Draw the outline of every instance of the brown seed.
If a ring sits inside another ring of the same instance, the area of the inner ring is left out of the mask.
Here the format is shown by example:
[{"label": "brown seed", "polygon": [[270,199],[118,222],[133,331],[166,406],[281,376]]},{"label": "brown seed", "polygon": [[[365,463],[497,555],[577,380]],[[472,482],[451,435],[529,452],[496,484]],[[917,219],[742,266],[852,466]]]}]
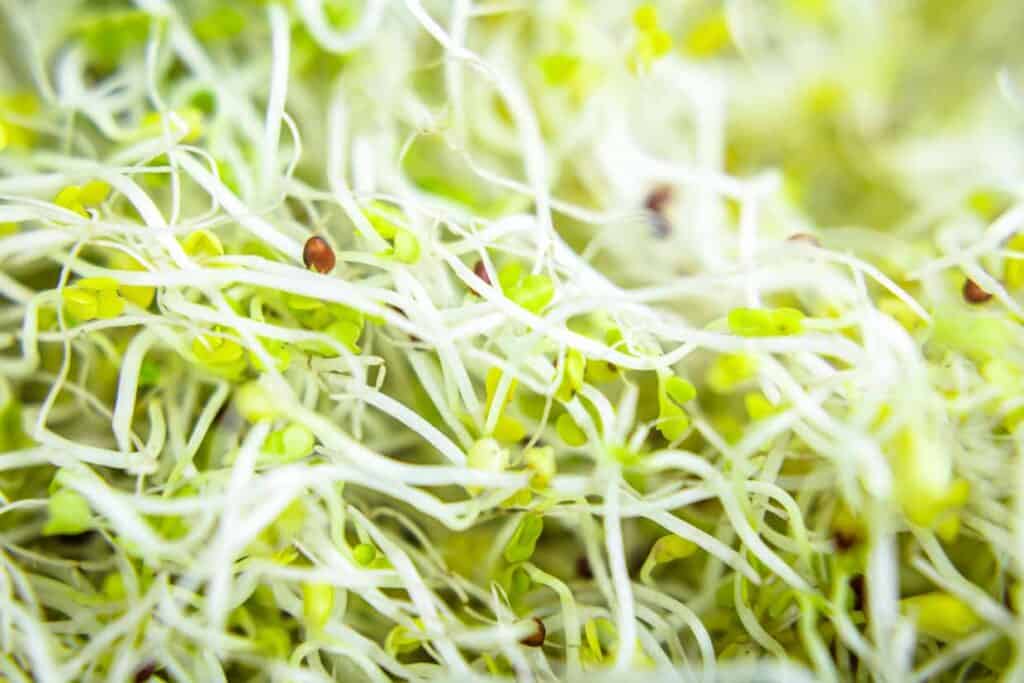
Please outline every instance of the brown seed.
[{"label": "brown seed", "polygon": [[654,213],[661,213],[672,198],[673,192],[671,186],[665,185],[661,185],[654,188],[647,196],[644,203],[645,208]]},{"label": "brown seed", "polygon": [[592,568],[586,555],[582,554],[577,557],[576,564],[576,572],[579,577],[586,579],[592,579],[593,575]]},{"label": "brown seed", "polygon": [[534,620],[536,626],[536,630],[530,635],[524,638],[519,642],[522,644],[531,647],[540,647],[544,644],[546,636],[546,628],[544,624],[540,619],[535,617]]},{"label": "brown seed", "polygon": [[134,683],[142,683],[148,680],[156,673],[157,667],[156,662],[149,662],[137,671],[134,677]]},{"label": "brown seed", "polygon": [[327,242],[322,238],[318,236],[313,236],[308,239],[305,244],[303,250],[303,260],[306,267],[311,268],[322,274],[329,273],[335,267],[336,259],[333,250]]},{"label": "brown seed", "polygon": [[967,279],[964,284],[962,292],[965,300],[970,303],[975,304],[985,303],[991,299],[993,295],[983,289],[971,279]]},{"label": "brown seed", "polygon": [[786,242],[802,243],[817,247],[821,247],[821,242],[816,236],[805,233],[796,233],[787,238]]},{"label": "brown seed", "polygon": [[856,611],[863,611],[865,602],[865,594],[866,590],[865,577],[861,573],[850,578],[849,585],[853,593],[853,609]]},{"label": "brown seed", "polygon": [[666,185],[655,187],[647,196],[644,203],[645,208],[650,212],[650,221],[656,237],[661,238],[666,238],[671,232],[672,227],[664,212],[666,206],[672,199],[673,191],[671,187]]},{"label": "brown seed", "polygon": [[[485,282],[490,287],[492,283],[485,265],[482,260],[475,263],[473,270],[474,274],[479,278]],[[480,293],[474,289],[473,292],[480,297]]]},{"label": "brown seed", "polygon": [[833,533],[833,542],[835,547],[838,552],[842,553],[846,552],[861,542],[860,538],[857,534],[844,530],[835,530]]}]

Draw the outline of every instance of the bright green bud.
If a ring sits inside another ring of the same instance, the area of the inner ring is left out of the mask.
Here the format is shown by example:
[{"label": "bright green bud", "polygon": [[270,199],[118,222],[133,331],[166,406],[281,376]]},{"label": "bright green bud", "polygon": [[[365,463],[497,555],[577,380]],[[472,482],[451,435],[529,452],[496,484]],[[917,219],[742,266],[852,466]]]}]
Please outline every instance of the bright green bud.
[{"label": "bright green bud", "polygon": [[688,416],[682,408],[668,400],[660,400],[660,411],[656,429],[669,441],[675,441],[683,437],[686,433],[690,425],[690,421]]},{"label": "bright green bud", "polygon": [[657,564],[664,564],[679,559],[686,558],[696,552],[697,546],[693,542],[675,535],[665,535],[658,539],[652,548],[650,555]]},{"label": "bright green bud", "polygon": [[79,214],[84,217],[89,217],[81,200],[81,187],[76,185],[71,185],[60,190],[53,200],[56,205]]},{"label": "bright green bud", "polygon": [[125,301],[116,291],[104,290],[98,293],[97,317],[104,319],[110,319],[121,315],[125,307]]},{"label": "bright green bud", "polygon": [[633,24],[639,31],[648,32],[655,30],[658,26],[658,17],[657,8],[651,3],[644,3],[635,10],[633,16]]},{"label": "bright green bud", "polygon": [[378,555],[376,548],[372,545],[363,543],[358,545],[353,548],[353,557],[360,566],[367,567],[371,565],[374,562]]},{"label": "bright green bud", "polygon": [[772,416],[780,411],[782,407],[772,404],[761,392],[753,392],[745,395],[744,400],[745,407],[748,414],[752,420],[760,420]]},{"label": "bright green bud", "polygon": [[533,554],[538,540],[543,531],[543,516],[533,513],[528,513],[522,517],[511,538],[505,548],[503,555],[507,562],[516,563],[528,560]]},{"label": "bright green bud", "polygon": [[566,354],[565,359],[565,367],[562,381],[556,395],[559,400],[568,401],[582,388],[584,381],[586,366],[586,360],[582,353],[574,349],[570,349]]},{"label": "bright green bud", "polygon": [[540,70],[547,84],[553,86],[566,85],[579,73],[582,61],[578,56],[561,53],[553,53],[542,56],[539,61]]},{"label": "bright green bud", "polygon": [[527,448],[523,454],[525,466],[534,472],[530,484],[536,488],[545,488],[553,478],[557,470],[557,465],[553,448],[547,446]]},{"label": "bright green bud", "polygon": [[503,415],[498,419],[492,436],[501,443],[515,443],[526,437],[526,430],[524,425],[514,417]]},{"label": "bright green bud", "polygon": [[253,423],[276,418],[279,412],[269,392],[258,381],[251,381],[239,387],[236,391],[235,399],[236,409],[245,419]]},{"label": "bright green bud", "polygon": [[532,313],[539,314],[550,302],[554,295],[554,286],[552,280],[547,275],[533,274],[525,277],[508,295],[511,300]]},{"label": "bright green bud", "polygon": [[42,531],[43,535],[71,535],[83,533],[93,527],[91,511],[87,502],[80,494],[68,489],[61,489],[51,495],[48,504],[49,519]]},{"label": "bright green bud", "polygon": [[120,573],[113,572],[105,575],[102,585],[102,592],[105,597],[112,601],[119,601],[124,599],[127,594],[124,585],[124,580]]},{"label": "bright green bud", "polygon": [[242,358],[244,352],[241,346],[236,342],[221,336],[205,335],[200,335],[193,340],[192,351],[202,362],[213,365],[232,363]]},{"label": "bright green bud", "polygon": [[517,261],[511,261],[500,268],[498,274],[498,281],[503,291],[508,295],[510,289],[516,286],[522,280],[523,274],[523,267],[521,263]]},{"label": "bright green bud", "polygon": [[303,611],[307,627],[315,632],[321,630],[326,624],[330,616],[334,601],[334,588],[331,584],[315,583],[304,583],[303,588]]},{"label": "bright green bud", "polygon": [[528,573],[523,569],[521,565],[517,564],[506,569],[501,576],[501,582],[505,589],[510,601],[516,601],[524,595],[529,592],[532,585],[532,581]]},{"label": "bright green bud", "polygon": [[738,308],[730,312],[728,318],[729,327],[737,335],[749,337],[781,336],[799,334],[802,329],[803,313],[798,310],[790,308],[764,309]]},{"label": "bright green bud", "polygon": [[942,641],[952,641],[961,639],[969,635],[981,625],[981,620],[969,606],[958,598],[943,592],[932,592],[900,600],[901,611],[916,621],[917,628],[923,633]]},{"label": "bright green bud", "polygon": [[730,392],[739,385],[756,375],[757,371],[757,359],[751,355],[736,353],[738,354],[725,354],[718,356],[709,369],[706,379],[708,386],[715,392],[724,394]]},{"label": "bright green bud", "polygon": [[109,195],[111,191],[111,186],[106,182],[99,180],[92,180],[81,187],[78,195],[78,199],[85,207],[95,207],[100,205]]},{"label": "bright green bud", "polygon": [[409,264],[414,264],[419,260],[421,252],[420,244],[416,236],[412,233],[406,230],[400,230],[396,232],[394,239],[394,256],[398,261]]},{"label": "bright green bud", "polygon": [[393,240],[402,228],[398,227],[404,222],[404,216],[401,212],[387,204],[377,201],[373,201],[367,208],[367,217],[372,226],[381,237],[387,240]]},{"label": "bright green bud", "polygon": [[182,242],[182,246],[184,250],[188,255],[196,258],[213,257],[217,257],[224,254],[224,249],[222,244],[218,237],[213,233],[205,229],[202,229],[191,232]]},{"label": "bright green bud", "polygon": [[685,51],[691,56],[702,58],[710,57],[720,52],[729,46],[731,39],[728,22],[724,11],[718,11],[697,25],[687,37],[684,46]]},{"label": "bright green bud", "polygon": [[323,308],[326,304],[322,300],[297,294],[289,294],[286,298],[286,303],[289,308],[296,311],[310,311]]},{"label": "bright green bud", "polygon": [[689,381],[674,375],[664,379],[664,390],[667,395],[672,401],[681,406],[683,404],[696,398],[697,394],[696,388]]},{"label": "bright green bud", "polygon": [[419,649],[422,643],[422,637],[420,634],[413,632],[401,625],[396,625],[388,634],[385,641],[385,650],[393,656],[395,655],[409,653]]},{"label": "bright green bud", "polygon": [[64,290],[62,295],[65,307],[68,312],[77,319],[83,321],[87,321],[92,320],[98,317],[99,304],[97,294],[91,291],[71,287]]},{"label": "bright green bud", "polygon": [[587,438],[585,434],[579,427],[568,413],[561,414],[556,422],[556,430],[561,439],[568,445],[575,447],[581,446],[587,442]]},{"label": "bright green bud", "polygon": [[346,347],[351,353],[359,353],[360,350],[357,344],[362,332],[362,325],[354,323],[348,320],[338,320],[328,325],[324,332]]},{"label": "bright green bud", "polygon": [[309,429],[302,425],[294,423],[281,430],[276,431],[268,437],[267,450],[281,455],[280,462],[291,462],[306,457],[312,453],[315,443],[315,437]]},{"label": "bright green bud", "polygon": [[486,438],[476,441],[467,453],[467,464],[470,468],[496,473],[504,471],[507,464],[507,453],[493,438]]}]

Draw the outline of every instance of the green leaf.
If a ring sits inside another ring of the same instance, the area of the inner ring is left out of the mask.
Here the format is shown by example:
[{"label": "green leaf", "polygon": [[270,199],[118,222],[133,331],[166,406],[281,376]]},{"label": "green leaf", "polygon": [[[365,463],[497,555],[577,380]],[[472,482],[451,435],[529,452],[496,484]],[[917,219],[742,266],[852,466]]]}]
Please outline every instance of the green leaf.
[{"label": "green leaf", "polygon": [[568,445],[574,447],[581,446],[587,442],[586,434],[583,432],[568,413],[564,413],[556,420],[556,430],[561,439]]},{"label": "green leaf", "polygon": [[498,420],[493,433],[494,438],[502,443],[515,443],[523,439],[526,435],[526,430],[523,424],[515,418],[503,414]]},{"label": "green leaf", "polygon": [[307,626],[314,631],[319,631],[326,625],[333,607],[334,599],[334,588],[331,584],[315,583],[303,583],[303,611]]},{"label": "green leaf", "polygon": [[803,313],[797,309],[787,308],[768,309],[738,308],[731,311],[728,316],[728,323],[731,330],[739,336],[753,337],[782,336],[799,334],[802,330]]},{"label": "green leaf", "polygon": [[416,236],[412,233],[406,230],[400,230],[395,234],[394,243],[394,256],[398,261],[409,264],[414,264],[419,260],[421,252],[420,244]]},{"label": "green leaf", "polygon": [[258,381],[250,381],[236,389],[235,402],[236,408],[241,415],[247,420],[254,423],[264,420],[274,419],[280,414],[269,392]]},{"label": "green leaf", "polygon": [[665,392],[670,399],[680,406],[683,404],[696,398],[697,392],[693,384],[686,380],[677,376],[670,376],[665,380],[664,385]]},{"label": "green leaf", "polygon": [[372,545],[363,543],[356,546],[353,550],[353,556],[355,560],[360,566],[367,567],[371,565],[377,557],[378,553],[375,547]]},{"label": "green leaf", "polygon": [[660,403],[660,409],[659,418],[656,427],[659,432],[669,441],[675,441],[683,437],[689,428],[690,422],[688,416],[682,408],[668,400],[662,400]]},{"label": "green leaf", "polygon": [[575,349],[571,349],[566,353],[565,360],[565,368],[563,372],[563,379],[555,396],[560,400],[565,401],[569,401],[583,386],[587,362],[582,353]]},{"label": "green leaf", "polygon": [[80,494],[68,489],[61,489],[52,494],[48,502],[49,519],[42,531],[43,535],[72,535],[82,533],[92,528],[92,517],[90,508],[87,502]]},{"label": "green leaf", "polygon": [[536,543],[543,531],[543,518],[540,514],[530,513],[523,516],[504,550],[504,558],[510,563],[524,562],[532,556],[535,550]]},{"label": "green leaf", "polygon": [[673,534],[663,536],[656,541],[650,553],[656,563],[662,564],[687,557],[693,554],[697,550],[697,546],[691,541],[682,538]]},{"label": "green leaf", "polygon": [[524,277],[520,284],[512,288],[508,295],[511,300],[532,313],[537,314],[549,304],[554,295],[554,285],[550,277],[540,274],[532,274]]}]

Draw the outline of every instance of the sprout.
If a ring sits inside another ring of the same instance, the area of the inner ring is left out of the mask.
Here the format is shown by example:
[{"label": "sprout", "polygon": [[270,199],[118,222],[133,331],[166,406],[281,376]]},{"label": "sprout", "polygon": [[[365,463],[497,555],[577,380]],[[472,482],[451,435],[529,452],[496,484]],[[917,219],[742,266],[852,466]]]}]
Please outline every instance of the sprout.
[{"label": "sprout", "polygon": [[[951,680],[978,676],[1017,680],[1024,665],[1006,635],[1020,630],[1022,496],[1024,211],[1014,145],[1021,123],[1012,67],[1024,54],[1005,32],[956,28],[1024,23],[1022,3],[874,3],[869,17],[820,0],[765,3],[276,1],[104,2],[5,2],[1,13],[14,62],[0,65],[0,497],[5,546],[0,586],[0,679],[77,680],[460,680],[469,676],[527,680],[640,679],[649,671],[694,680]],[[956,44],[958,57],[935,70],[923,62]]]}]

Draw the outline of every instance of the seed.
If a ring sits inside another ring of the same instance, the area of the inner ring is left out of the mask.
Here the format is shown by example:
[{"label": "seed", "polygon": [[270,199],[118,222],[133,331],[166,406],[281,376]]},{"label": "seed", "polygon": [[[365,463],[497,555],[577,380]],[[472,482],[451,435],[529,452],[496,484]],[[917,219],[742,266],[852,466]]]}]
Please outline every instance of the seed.
[{"label": "seed", "polygon": [[519,642],[522,644],[531,647],[540,647],[544,644],[546,636],[546,628],[544,624],[540,619],[535,617],[534,621],[536,625],[536,629],[534,633],[524,638]]},{"label": "seed", "polygon": [[577,575],[584,579],[593,579],[593,573],[588,559],[586,555],[582,554],[577,557],[576,564],[576,571]]},{"label": "seed", "polygon": [[134,676],[135,683],[142,683],[149,680],[156,672],[157,668],[156,662],[149,662],[139,669]]},{"label": "seed", "polygon": [[644,203],[645,208],[650,212],[650,220],[656,237],[663,239],[667,237],[671,234],[671,225],[664,213],[665,206],[671,201],[673,192],[671,187],[666,185],[656,187],[647,196]]},{"label": "seed", "polygon": [[971,279],[967,279],[962,290],[963,296],[966,301],[973,304],[978,304],[986,302],[991,299],[993,295],[983,289]]},{"label": "seed", "polygon": [[865,602],[866,592],[866,587],[865,578],[861,573],[850,578],[849,585],[853,594],[853,609],[856,611],[863,611]]},{"label": "seed", "polygon": [[845,530],[835,530],[833,533],[833,541],[835,549],[840,553],[845,553],[862,541],[856,533]]},{"label": "seed", "polygon": [[671,187],[667,185],[662,185],[653,189],[646,197],[644,204],[647,209],[655,213],[661,213],[672,197],[673,192]]},{"label": "seed", "polygon": [[473,271],[476,276],[482,280],[489,286],[492,284],[489,276],[488,271],[483,261],[477,261],[474,267]]},{"label": "seed", "polygon": [[324,239],[318,236],[313,236],[308,239],[305,244],[303,250],[303,260],[306,267],[311,268],[322,274],[327,274],[334,268],[336,261],[335,255],[332,249]]}]

